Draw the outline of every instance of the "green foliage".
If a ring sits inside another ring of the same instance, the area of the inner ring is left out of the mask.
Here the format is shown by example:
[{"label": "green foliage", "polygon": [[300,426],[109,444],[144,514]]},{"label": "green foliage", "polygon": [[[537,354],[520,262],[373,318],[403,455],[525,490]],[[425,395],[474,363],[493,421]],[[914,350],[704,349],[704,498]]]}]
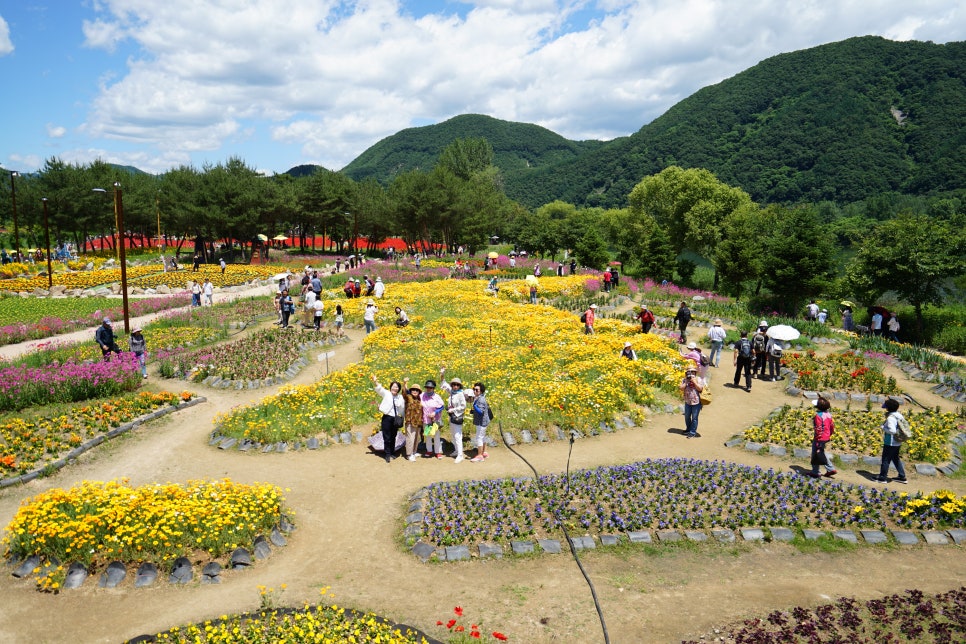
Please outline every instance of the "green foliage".
[{"label": "green foliage", "polygon": [[833,248],[827,236],[823,234],[815,211],[801,207],[792,209],[781,209],[776,216],[764,241],[763,273],[762,278],[763,284],[778,298],[779,310],[788,313],[797,313],[808,298],[818,296],[830,281],[833,269]]},{"label": "green foliage", "polygon": [[938,348],[944,351],[958,355],[966,355],[966,327],[958,326],[954,326],[945,328],[934,337],[932,343]]}]

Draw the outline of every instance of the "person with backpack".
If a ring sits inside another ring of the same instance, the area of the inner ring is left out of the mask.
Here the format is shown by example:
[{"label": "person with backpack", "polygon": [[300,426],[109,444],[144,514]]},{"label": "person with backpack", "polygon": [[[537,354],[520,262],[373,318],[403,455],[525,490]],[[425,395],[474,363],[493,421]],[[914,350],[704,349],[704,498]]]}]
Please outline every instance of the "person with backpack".
[{"label": "person with backpack", "polygon": [[581,321],[585,324],[584,333],[587,334],[595,334],[594,328],[595,316],[597,308],[597,304],[591,304],[589,308],[581,315]]},{"label": "person with backpack", "polygon": [[646,305],[642,305],[640,311],[636,317],[641,323],[642,333],[647,334],[653,326],[655,319],[653,312],[650,311]]},{"label": "person with backpack", "polygon": [[824,466],[826,470],[824,476],[831,478],[838,472],[829,463],[825,450],[826,445],[834,433],[834,421],[830,412],[830,402],[825,398],[820,396],[817,400],[813,401],[817,411],[813,419],[813,435],[811,455],[811,471],[807,474],[813,478],[819,478],[820,474],[819,470],[820,466]]},{"label": "person with backpack", "polygon": [[754,361],[752,367],[752,376],[757,378],[764,379],[767,355],[767,346],[769,338],[766,334],[766,327],[759,326],[756,332],[752,338],[752,348],[754,352]]},{"label": "person with backpack", "polygon": [[883,446],[879,476],[874,480],[884,483],[889,482],[888,474],[891,463],[895,465],[898,476],[894,481],[905,484],[907,480],[904,467],[899,455],[902,442],[911,437],[908,420],[899,411],[899,402],[893,398],[889,398],[883,403],[882,408],[887,409],[885,419],[882,425],[883,437]]},{"label": "person with backpack", "polygon": [[[780,373],[781,363],[784,347],[784,341],[774,338],[769,338],[766,348],[769,375],[768,379],[773,382],[780,379]],[[764,378],[764,373],[762,370],[762,375]]]},{"label": "person with backpack", "polygon": [[754,357],[754,351],[752,347],[752,343],[748,338],[748,331],[741,331],[739,340],[734,344],[733,364],[735,367],[735,372],[733,382],[733,387],[739,387],[739,383],[742,370],[743,370],[746,384],[745,390],[750,392],[752,379],[751,376],[751,368]]},{"label": "person with backpack", "polygon": [[104,362],[109,362],[111,351],[119,355],[122,351],[116,343],[111,320],[105,317],[102,323],[95,332],[95,340],[101,349]]},{"label": "person with backpack", "polygon": [[686,329],[692,318],[691,312],[684,301],[682,301],[678,310],[672,322],[676,322],[679,326],[680,332],[679,344],[683,344],[687,342]]},{"label": "person with backpack", "polygon": [[602,275],[603,279],[603,287],[605,292],[610,292],[611,288],[611,281],[612,275],[609,270],[605,270]]}]

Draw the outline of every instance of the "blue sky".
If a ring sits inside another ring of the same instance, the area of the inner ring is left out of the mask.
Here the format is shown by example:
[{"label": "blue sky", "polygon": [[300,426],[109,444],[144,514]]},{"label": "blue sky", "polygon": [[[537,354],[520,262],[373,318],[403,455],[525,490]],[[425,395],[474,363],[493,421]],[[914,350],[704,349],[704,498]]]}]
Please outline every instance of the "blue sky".
[{"label": "blue sky", "polygon": [[966,13],[958,0],[599,0],[481,0],[477,2],[377,0],[344,3],[337,0],[4,0],[0,5],[0,75],[2,79],[0,167],[33,172],[52,156],[78,164],[100,159],[158,173],[180,165],[202,166],[236,156],[268,174],[311,162],[338,170],[374,143],[404,128],[440,122],[459,114],[480,113],[506,120],[539,124],[571,139],[608,139],[631,134],[698,89],[734,75],[770,56],[865,34],[900,40],[960,41],[966,37]]}]

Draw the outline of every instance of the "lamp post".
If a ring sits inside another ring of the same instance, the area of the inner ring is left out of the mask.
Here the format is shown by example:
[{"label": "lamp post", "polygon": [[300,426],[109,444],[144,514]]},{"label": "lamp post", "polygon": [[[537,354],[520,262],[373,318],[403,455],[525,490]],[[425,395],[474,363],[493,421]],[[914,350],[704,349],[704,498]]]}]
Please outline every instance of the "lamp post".
[{"label": "lamp post", "polygon": [[52,287],[52,274],[51,253],[49,227],[48,210],[48,200],[45,196],[42,200],[43,204],[44,219],[45,235],[46,251],[48,286],[48,292]]},{"label": "lamp post", "polygon": [[164,245],[162,241],[161,235],[160,218],[160,195],[162,191],[158,190],[156,196],[157,225],[157,231],[159,254],[163,255],[164,249]]},{"label": "lamp post", "polygon": [[[121,184],[118,182],[113,183],[114,191],[114,207],[116,224],[119,241],[119,255],[121,279],[122,302],[124,325],[125,334],[130,334],[129,311],[126,268],[126,253],[124,235],[123,208]],[[107,193],[107,190],[100,188],[94,188],[93,192]]]},{"label": "lamp post", "polygon": [[11,184],[11,190],[14,231],[14,249],[16,253],[18,261],[22,261],[22,257],[20,255],[20,249],[18,227],[15,184],[15,178],[20,176],[18,171],[9,171]]}]

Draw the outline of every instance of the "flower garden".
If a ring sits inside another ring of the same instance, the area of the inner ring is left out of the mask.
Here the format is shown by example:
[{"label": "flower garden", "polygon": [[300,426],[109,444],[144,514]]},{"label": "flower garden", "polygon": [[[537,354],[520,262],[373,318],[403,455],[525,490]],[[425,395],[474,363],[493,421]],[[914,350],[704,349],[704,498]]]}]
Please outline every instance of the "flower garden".
[{"label": "flower garden", "polygon": [[470,480],[429,485],[424,512],[424,538],[436,545],[467,545],[485,542],[504,543],[521,538],[540,539],[556,533],[562,524],[570,530],[596,535],[645,530],[763,527],[794,527],[815,529],[862,528],[884,529],[903,528],[932,529],[938,526],[959,527],[966,525],[966,501],[946,491],[927,498],[911,498],[903,493],[838,483],[819,485],[804,477],[734,464],[683,459],[663,459],[573,472],[569,479],[555,474],[533,479]]},{"label": "flower garden", "polygon": [[131,487],[126,480],[106,482],[86,481],[67,490],[53,489],[25,500],[7,529],[3,542],[8,555],[17,561],[35,555],[54,568],[37,581],[44,589],[56,590],[63,572],[62,562],[79,562],[92,569],[114,561],[166,563],[182,556],[196,556],[200,552],[212,559],[222,557],[239,547],[250,545],[255,537],[270,532],[282,516],[283,495],[279,488],[266,484],[245,485],[225,479],[218,481],[190,481],[184,485],[168,483]]},{"label": "flower garden", "polygon": [[786,353],[781,363],[797,374],[796,387],[803,390],[818,391],[840,391],[885,394],[897,394],[901,391],[895,379],[884,375],[881,363],[852,352],[847,352],[818,357],[815,351]]},{"label": "flower garden", "polygon": [[[395,286],[380,307],[376,322],[381,328],[365,338],[363,361],[326,377],[314,385],[289,387],[255,405],[241,408],[217,419],[220,433],[263,443],[345,431],[355,425],[374,422],[378,416],[368,378],[373,373],[383,382],[408,378],[414,382],[436,377],[441,366],[468,381],[484,381],[488,387],[488,400],[506,426],[518,430],[552,426],[583,429],[627,412],[642,414],[641,407],[655,401],[655,391],[675,389],[685,362],[667,340],[653,335],[634,335],[635,327],[619,320],[598,319],[596,335],[585,336],[576,315],[548,306],[526,306],[515,303],[529,296],[525,281],[503,283],[498,297],[486,294],[480,281],[449,281],[442,292],[438,283],[415,283]],[[541,279],[541,293],[546,297],[582,294],[584,276]],[[409,312],[412,324],[400,330],[392,326],[395,305]],[[617,357],[625,340],[632,340],[639,359],[633,362]],[[346,322],[360,320],[364,301],[346,303]]]},{"label": "flower garden", "polygon": [[[913,438],[904,444],[904,456],[914,461],[938,463],[948,460],[951,455],[949,446],[952,435],[966,429],[966,416],[932,410],[915,411],[907,410],[902,413],[909,420],[913,430]],[[833,410],[835,431],[828,450],[874,456],[881,454],[883,412],[879,410]],[[789,448],[810,446],[813,433],[812,429],[813,407],[795,408],[785,406],[762,422],[745,430],[744,437],[750,441],[783,445]]]}]

